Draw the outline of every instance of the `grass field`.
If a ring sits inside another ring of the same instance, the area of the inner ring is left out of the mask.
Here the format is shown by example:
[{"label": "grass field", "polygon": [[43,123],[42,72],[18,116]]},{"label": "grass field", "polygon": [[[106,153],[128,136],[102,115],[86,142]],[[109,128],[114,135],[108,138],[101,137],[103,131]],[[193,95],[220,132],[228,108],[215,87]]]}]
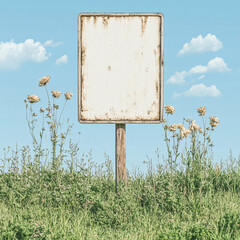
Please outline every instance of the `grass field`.
[{"label": "grass field", "polygon": [[[0,239],[4,240],[25,239],[75,239],[100,240],[104,239],[133,240],[143,239],[166,240],[184,239],[188,240],[199,239],[240,239],[240,156],[237,160],[230,154],[228,161],[224,162],[213,163],[212,150],[213,146],[212,135],[219,122],[219,118],[211,116],[207,125],[206,110],[205,106],[197,109],[202,122],[202,129],[194,120],[184,118],[182,123],[168,125],[169,119],[176,109],[170,105],[165,106],[167,118],[163,124],[167,153],[166,158],[160,158],[157,151],[157,163],[155,167],[149,160],[147,175],[136,171],[127,175],[127,184],[119,182],[119,193],[115,194],[115,182],[112,162],[106,154],[104,164],[97,165],[92,158],[91,152],[82,156],[79,151],[79,146],[70,140],[68,146],[66,141],[72,126],[68,124],[64,130],[61,118],[65,105],[73,96],[69,91],[65,95],[65,102],[62,109],[57,103],[61,93],[53,90],[51,99],[46,86],[51,77],[47,76],[39,80],[39,87],[45,87],[48,100],[47,107],[36,110],[35,104],[41,100],[37,95],[29,95],[25,101],[26,107],[26,119],[33,142],[33,146],[12,150],[8,148],[0,153]],[[48,145],[43,143],[45,136],[49,138]]]},{"label": "grass field", "polygon": [[191,163],[189,167],[183,162],[170,171],[167,165],[159,164],[154,172],[149,162],[148,174],[144,175],[136,172],[128,177],[128,185],[120,184],[120,192],[118,196],[115,192],[115,184],[111,161],[107,157],[105,164],[98,166],[92,162],[90,155],[77,162],[71,160],[70,168],[53,171],[50,166],[39,165],[35,162],[25,162],[27,149],[18,152],[14,151],[11,159],[5,159],[9,169],[1,172],[0,177],[0,239],[167,239],[240,239],[240,185],[239,166],[240,160],[231,158],[226,166],[217,165],[213,166],[210,162],[204,166]]}]

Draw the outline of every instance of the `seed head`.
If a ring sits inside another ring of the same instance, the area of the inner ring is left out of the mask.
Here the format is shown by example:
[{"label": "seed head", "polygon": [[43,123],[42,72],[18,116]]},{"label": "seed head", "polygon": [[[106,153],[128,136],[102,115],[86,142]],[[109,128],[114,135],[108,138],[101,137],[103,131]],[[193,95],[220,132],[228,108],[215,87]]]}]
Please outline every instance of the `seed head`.
[{"label": "seed head", "polygon": [[199,130],[199,133],[203,133],[203,129],[201,128],[197,129]]},{"label": "seed head", "polygon": [[43,113],[44,111],[44,109],[42,108],[40,108],[40,113]]},{"label": "seed head", "polygon": [[37,116],[37,114],[35,113],[33,113],[33,116]]},{"label": "seed head", "polygon": [[165,105],[164,107],[167,114],[173,114],[175,110],[175,108],[174,107],[169,105]]},{"label": "seed head", "polygon": [[40,99],[37,95],[28,95],[27,97],[30,103],[35,103],[41,100]]},{"label": "seed head", "polygon": [[61,92],[59,91],[53,91],[51,92],[53,97],[55,98],[59,98],[61,94]]},{"label": "seed head", "polygon": [[46,76],[42,78],[39,80],[39,85],[40,87],[46,85],[48,82],[49,84],[50,78],[50,76]]},{"label": "seed head", "polygon": [[47,116],[48,117],[50,118],[51,117],[51,113],[48,113]]},{"label": "seed head", "polygon": [[204,116],[206,112],[206,108],[204,105],[203,107],[199,107],[197,110],[199,114],[199,116]]},{"label": "seed head", "polygon": [[68,101],[69,100],[72,98],[73,94],[69,92],[65,93],[65,97]]}]

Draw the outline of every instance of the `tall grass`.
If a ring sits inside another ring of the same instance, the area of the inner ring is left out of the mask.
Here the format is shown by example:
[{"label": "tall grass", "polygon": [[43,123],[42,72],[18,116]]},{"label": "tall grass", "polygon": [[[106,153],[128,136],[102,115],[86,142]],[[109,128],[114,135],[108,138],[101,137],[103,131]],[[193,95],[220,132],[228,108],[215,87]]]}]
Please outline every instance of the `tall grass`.
[{"label": "tall grass", "polygon": [[[166,159],[161,159],[157,153],[158,164],[154,167],[150,160],[147,164],[148,170],[146,175],[138,171],[127,175],[128,180],[126,185],[123,183],[119,185],[119,196],[115,192],[115,184],[112,160],[106,154],[104,163],[99,165],[94,162],[91,152],[81,156],[78,144],[65,141],[62,149],[60,140],[49,145],[50,149],[44,151],[33,141],[33,147],[23,147],[12,150],[8,148],[4,150],[1,158],[0,187],[0,239],[127,239],[240,239],[240,175],[240,158],[236,159],[230,154],[228,161],[214,164],[210,153],[213,145],[209,135],[213,132],[215,122],[210,122],[208,127],[205,118],[202,130],[191,120],[183,120],[182,124],[168,125],[169,118],[163,125],[168,153]],[[50,131],[50,137],[60,133]],[[180,145],[184,145],[184,150],[180,152]],[[166,107],[167,117],[171,116]],[[204,118],[205,114],[199,117]]]}]

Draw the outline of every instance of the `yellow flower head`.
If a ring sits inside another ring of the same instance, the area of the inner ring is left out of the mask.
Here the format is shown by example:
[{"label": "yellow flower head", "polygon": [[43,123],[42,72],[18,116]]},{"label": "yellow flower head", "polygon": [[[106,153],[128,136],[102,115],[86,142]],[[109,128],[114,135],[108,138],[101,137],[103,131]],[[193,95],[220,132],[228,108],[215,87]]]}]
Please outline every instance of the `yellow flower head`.
[{"label": "yellow flower head", "polygon": [[59,98],[61,94],[61,92],[59,91],[53,91],[51,92],[53,97],[55,98]]},{"label": "yellow flower head", "polygon": [[50,80],[50,76],[46,76],[42,78],[39,80],[39,85],[40,87],[46,85]]},{"label": "yellow flower head", "polygon": [[40,99],[37,95],[28,95],[27,97],[30,103],[35,103],[41,100]]},{"label": "yellow flower head", "polygon": [[165,105],[164,108],[165,106],[165,110],[167,114],[173,114],[175,110],[175,108],[174,107],[169,105]]},{"label": "yellow flower head", "polygon": [[206,112],[206,108],[204,105],[203,107],[199,107],[197,110],[199,114],[199,116],[204,116]]},{"label": "yellow flower head", "polygon": [[69,100],[72,98],[73,94],[69,92],[65,93],[65,97],[68,101]]}]

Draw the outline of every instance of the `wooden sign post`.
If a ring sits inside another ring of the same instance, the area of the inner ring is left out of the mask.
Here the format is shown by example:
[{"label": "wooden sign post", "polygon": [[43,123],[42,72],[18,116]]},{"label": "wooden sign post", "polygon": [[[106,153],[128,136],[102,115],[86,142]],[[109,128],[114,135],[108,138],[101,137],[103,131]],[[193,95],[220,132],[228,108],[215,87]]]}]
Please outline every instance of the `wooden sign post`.
[{"label": "wooden sign post", "polygon": [[118,192],[118,182],[121,181],[125,182],[125,184],[127,180],[126,173],[126,125],[124,124],[116,124],[115,127],[115,134],[116,138],[115,143],[115,168],[116,177],[115,175],[116,183],[116,192]]},{"label": "wooden sign post", "polygon": [[145,123],[160,123],[163,118],[163,25],[164,19],[162,13],[79,13],[78,34],[78,117],[80,123],[106,124],[115,124],[115,128],[116,140],[115,144],[116,182],[116,189],[120,181],[126,182],[126,124]]}]

